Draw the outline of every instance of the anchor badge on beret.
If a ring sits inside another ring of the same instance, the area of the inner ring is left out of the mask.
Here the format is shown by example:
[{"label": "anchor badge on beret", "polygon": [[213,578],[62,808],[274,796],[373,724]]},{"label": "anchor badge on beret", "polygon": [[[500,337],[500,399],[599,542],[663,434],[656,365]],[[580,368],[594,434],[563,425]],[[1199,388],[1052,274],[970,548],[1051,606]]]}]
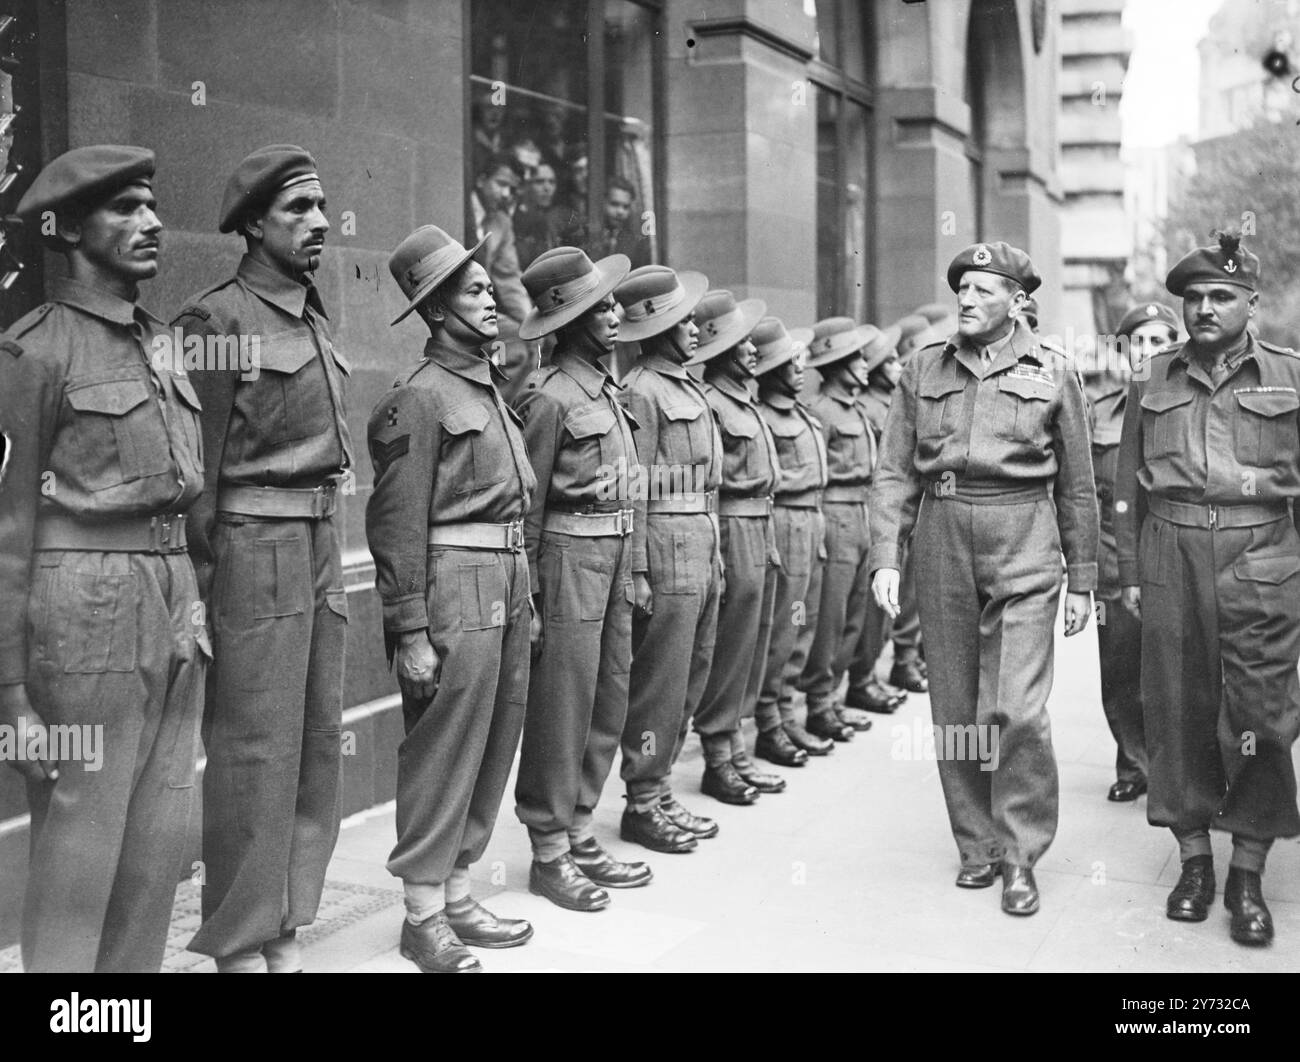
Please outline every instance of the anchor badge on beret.
[{"label": "anchor badge on beret", "polygon": [[979,265],[986,265],[992,261],[992,256],[987,247],[981,244],[976,247],[972,257],[974,264]]},{"label": "anchor badge on beret", "polygon": [[1158,309],[1156,305],[1149,305],[1146,310],[1147,316],[1154,317],[1158,315]]},{"label": "anchor badge on beret", "polygon": [[1225,272],[1231,274],[1236,272],[1238,267],[1234,259],[1229,259],[1223,266]]}]

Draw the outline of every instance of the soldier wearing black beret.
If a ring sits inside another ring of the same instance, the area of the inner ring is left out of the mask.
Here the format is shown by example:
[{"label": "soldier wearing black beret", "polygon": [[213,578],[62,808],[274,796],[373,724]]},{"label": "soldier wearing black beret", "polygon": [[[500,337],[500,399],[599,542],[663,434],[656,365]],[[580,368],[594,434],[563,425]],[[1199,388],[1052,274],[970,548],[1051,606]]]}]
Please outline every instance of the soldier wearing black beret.
[{"label": "soldier wearing black beret", "polygon": [[[26,776],[31,818],[30,864],[22,927],[22,959],[28,972],[157,972],[161,966],[193,797],[204,674],[210,650],[185,537],[185,513],[203,488],[198,401],[188,379],[165,354],[164,324],[136,303],[139,284],[157,274],[161,230],[152,189],[154,154],[145,148],[105,145],[70,150],[43,169],[18,206],[18,215],[67,256],[69,275],[54,282],[50,300],[19,320],[0,340],[0,428],[10,447],[0,470],[0,724],[23,743],[23,758],[11,764]],[[55,748],[41,737],[76,733],[77,744]]]},{"label": "soldier wearing black beret", "polygon": [[1097,575],[1098,518],[1088,443],[1086,408],[1077,375],[1068,359],[1039,342],[1020,317],[1025,300],[1041,282],[1025,252],[1002,242],[972,245],[955,257],[947,273],[959,310],[957,335],[918,351],[906,365],[885,426],[870,502],[873,591],[884,610],[897,616],[900,555],[910,536],[927,655],[940,775],[962,866],[956,885],[982,889],[1003,878],[1002,909],[1011,915],[1032,915],[1040,906],[1032,868],[1054,839],[1058,815],[1058,777],[1045,707],[1053,675],[1053,631],[1061,589],[1062,552],[1068,576],[1064,633],[1071,636],[1085,628]]},{"label": "soldier wearing black beret", "polygon": [[217,228],[243,237],[247,249],[234,276],[190,298],[172,324],[207,353],[192,374],[204,406],[205,490],[195,509],[191,550],[214,632],[215,660],[205,713],[203,924],[189,948],[216,957],[219,971],[291,972],[302,968],[295,930],[314,921],[338,828],[341,773],[342,672],[348,608],[343,582],[336,496],[352,479],[353,453],[343,409],[348,364],[333,344],[328,317],[313,279],[329,227],[315,159],[299,146],[275,144],[254,151],[241,162],[227,183]]},{"label": "soldier wearing black beret", "polygon": [[1265,858],[1275,838],[1300,835],[1292,747],[1300,730],[1300,540],[1291,510],[1300,494],[1300,355],[1257,339],[1247,327],[1257,311],[1260,262],[1234,234],[1219,234],[1215,243],[1195,250],[1176,263],[1165,281],[1170,294],[1181,297],[1189,340],[1158,351],[1129,389],[1118,460],[1115,512],[1119,580],[1126,605],[1142,611],[1141,689],[1149,764],[1147,820],[1175,833],[1182,865],[1180,880],[1166,902],[1168,918],[1187,922],[1207,919],[1216,891],[1209,828],[1231,832],[1233,848],[1223,895],[1233,940],[1250,946],[1270,942],[1275,930],[1261,891]]}]

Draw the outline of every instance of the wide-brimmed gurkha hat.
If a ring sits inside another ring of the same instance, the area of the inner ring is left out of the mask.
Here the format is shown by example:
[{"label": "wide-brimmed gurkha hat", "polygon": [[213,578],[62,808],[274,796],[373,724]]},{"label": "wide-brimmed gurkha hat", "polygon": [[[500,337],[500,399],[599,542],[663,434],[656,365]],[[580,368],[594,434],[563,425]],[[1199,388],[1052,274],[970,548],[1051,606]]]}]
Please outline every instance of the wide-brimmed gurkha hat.
[{"label": "wide-brimmed gurkha hat", "polygon": [[700,331],[699,344],[688,364],[699,365],[726,352],[748,337],[758,322],[766,313],[766,303],[759,299],[737,300],[731,290],[715,289],[705,293],[695,310],[695,319]]},{"label": "wide-brimmed gurkha hat", "polygon": [[646,265],[631,271],[614,292],[621,321],[619,342],[637,342],[662,333],[678,324],[694,311],[708,288],[708,279],[703,273],[687,270],[678,272],[661,265]]},{"label": "wide-brimmed gurkha hat", "polygon": [[818,368],[832,364],[859,352],[877,336],[879,330],[871,325],[858,325],[851,317],[840,316],[823,319],[813,326],[813,336],[809,345],[810,353],[809,367]]},{"label": "wide-brimmed gurkha hat", "polygon": [[1178,317],[1172,309],[1162,304],[1153,302],[1140,304],[1131,308],[1121,319],[1116,329],[1116,336],[1131,336],[1136,329],[1150,322],[1157,322],[1171,329],[1176,336],[1179,331],[1180,323]]},{"label": "wide-brimmed gurkha hat", "polygon": [[755,376],[761,376],[786,364],[795,358],[801,349],[806,351],[806,343],[797,341],[778,317],[768,316],[762,318],[753,328],[750,337],[758,351],[758,362],[755,372]]},{"label": "wide-brimmed gurkha hat", "polygon": [[15,213],[26,221],[32,221],[48,210],[56,211],[73,203],[88,204],[107,197],[126,185],[138,182],[148,183],[155,173],[155,157],[153,151],[141,147],[121,145],[94,145],[73,149],[55,158],[40,171],[19,202]]},{"label": "wide-brimmed gurkha hat", "polygon": [[259,148],[244,158],[227,182],[220,210],[218,229],[221,233],[236,232],[245,218],[268,204],[280,189],[296,183],[319,179],[316,161],[306,150],[295,145],[275,144]]},{"label": "wide-brimmed gurkha hat", "polygon": [[614,254],[594,262],[580,248],[565,246],[549,249],[533,261],[522,275],[522,282],[534,304],[519,328],[519,338],[526,341],[536,340],[576,320],[608,295],[628,274],[632,264],[626,255]]},{"label": "wide-brimmed gurkha hat", "polygon": [[896,324],[878,331],[865,347],[864,354],[866,371],[870,372],[888,360],[890,356],[896,354],[901,335],[900,327]]},{"label": "wide-brimmed gurkha hat", "polygon": [[394,325],[401,321],[467,262],[485,241],[486,236],[471,248],[467,249],[443,230],[433,225],[427,225],[419,228],[402,240],[390,255],[389,262],[390,272],[410,304],[392,321]]},{"label": "wide-brimmed gurkha hat", "polygon": [[988,243],[980,243],[969,246],[955,256],[947,270],[947,280],[952,291],[957,292],[963,274],[968,271],[980,271],[1003,276],[1015,282],[1028,294],[1032,294],[1041,284],[1041,280],[1026,252],[1002,241]]}]

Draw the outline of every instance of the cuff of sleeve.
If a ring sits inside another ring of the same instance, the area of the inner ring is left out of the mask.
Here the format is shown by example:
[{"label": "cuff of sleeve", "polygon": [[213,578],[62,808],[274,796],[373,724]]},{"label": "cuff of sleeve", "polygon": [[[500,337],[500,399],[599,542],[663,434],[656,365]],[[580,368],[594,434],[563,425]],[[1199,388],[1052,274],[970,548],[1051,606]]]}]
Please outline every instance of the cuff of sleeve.
[{"label": "cuff of sleeve", "polygon": [[648,573],[648,559],[646,555],[639,555],[634,552],[631,563],[631,570],[635,573]]},{"label": "cuff of sleeve", "polygon": [[1089,593],[1096,590],[1098,582],[1098,564],[1094,563],[1067,564],[1067,588],[1070,593]]},{"label": "cuff of sleeve", "polygon": [[872,573],[883,568],[888,568],[897,570],[901,568],[898,544],[891,542],[880,542],[871,546],[868,555],[868,570]]},{"label": "cuff of sleeve", "polygon": [[385,631],[392,633],[400,633],[427,628],[429,623],[425,598],[421,595],[411,595],[383,602],[383,622]]},{"label": "cuff of sleeve", "polygon": [[1119,557],[1118,562],[1118,579],[1120,587],[1139,585],[1139,579],[1138,566],[1135,558]]}]

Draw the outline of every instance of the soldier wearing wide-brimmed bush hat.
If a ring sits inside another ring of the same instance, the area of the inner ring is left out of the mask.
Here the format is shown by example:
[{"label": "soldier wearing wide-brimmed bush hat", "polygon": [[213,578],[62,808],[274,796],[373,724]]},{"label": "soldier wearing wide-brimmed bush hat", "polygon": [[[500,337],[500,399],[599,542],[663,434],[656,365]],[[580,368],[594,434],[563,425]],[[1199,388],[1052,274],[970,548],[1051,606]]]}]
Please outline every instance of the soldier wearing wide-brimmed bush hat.
[{"label": "soldier wearing wide-brimmed bush hat", "polygon": [[[389,258],[390,271],[407,304],[392,323],[417,315],[430,331],[420,357],[377,402],[367,428],[375,483],[366,510],[367,543],[375,561],[385,638],[401,688],[406,735],[398,753],[396,802],[398,837],[387,867],[404,885],[406,912],[401,934],[401,953],[426,972],[465,972],[479,969],[479,962],[464,946],[507,947],[525,943],[533,933],[528,922],[499,918],[470,897],[469,867],[480,858],[491,832],[519,740],[528,675],[529,572],[522,550],[522,524],[537,487],[518,426],[497,392],[505,377],[485,349],[498,335],[497,313],[489,276],[467,248],[437,226],[425,225],[404,238]],[[470,564],[480,585],[499,606],[497,614],[445,573]]]},{"label": "soldier wearing wide-brimmed bush hat", "polygon": [[760,356],[751,335],[767,310],[763,300],[737,300],[731,291],[720,289],[706,293],[695,312],[702,338],[691,364],[703,365],[705,394],[720,429],[724,455],[719,505],[721,548],[727,591],[720,606],[713,664],[693,723],[704,749],[705,767],[701,791],[727,803],[752,803],[762,793],[782,792],[787,784],[779,775],[758,770],[750,758],[741,731],[742,720],[753,715],[770,635],[778,561],[773,527],[771,496],[777,485],[779,467],[773,441],[751,391]]},{"label": "soldier wearing wide-brimmed bush hat", "polygon": [[818,593],[818,613],[799,686],[807,698],[807,729],[818,737],[848,742],[856,730],[868,730],[872,721],[858,710],[841,709],[837,701],[837,689],[848,663],[848,649],[858,641],[866,611],[867,574],[865,568],[868,537],[866,499],[875,457],[875,440],[865,413],[856,400],[868,377],[864,351],[881,335],[878,328],[841,316],[824,319],[814,326],[808,365],[821,373],[821,386],[810,408],[823,427],[828,453],[828,483],[824,495],[827,558],[824,572],[815,572],[810,594]]},{"label": "soldier wearing wide-brimmed bush hat", "polygon": [[520,328],[522,338],[557,337],[552,362],[531,374],[516,402],[539,488],[525,524],[525,540],[532,572],[534,602],[533,667],[516,790],[516,812],[528,831],[533,855],[529,889],[566,909],[589,913],[610,905],[610,890],[647,885],[653,876],[646,863],[616,861],[596,839],[592,816],[612,765],[627,714],[632,638],[632,533],[644,519],[633,423],[625,411],[622,394],[605,365],[623,328],[612,293],[631,268],[627,257],[618,253],[593,262],[583,250],[565,245],[542,253],[524,272],[523,283],[535,305]]},{"label": "soldier wearing wide-brimmed bush hat", "polygon": [[669,777],[679,749],[681,729],[700,702],[711,665],[721,586],[716,510],[722,463],[722,445],[703,390],[684,366],[696,351],[700,330],[693,317],[709,285],[701,273],[647,265],[631,272],[615,292],[624,324],[620,338],[640,343],[639,359],[623,381],[638,429],[636,444],[645,479],[647,517],[633,532],[633,569],[636,587],[630,705],[622,743],[622,772],[628,803],[621,826],[623,838],[662,852],[694,850],[699,838],[717,834],[717,823],[686,811],[673,796]]}]

